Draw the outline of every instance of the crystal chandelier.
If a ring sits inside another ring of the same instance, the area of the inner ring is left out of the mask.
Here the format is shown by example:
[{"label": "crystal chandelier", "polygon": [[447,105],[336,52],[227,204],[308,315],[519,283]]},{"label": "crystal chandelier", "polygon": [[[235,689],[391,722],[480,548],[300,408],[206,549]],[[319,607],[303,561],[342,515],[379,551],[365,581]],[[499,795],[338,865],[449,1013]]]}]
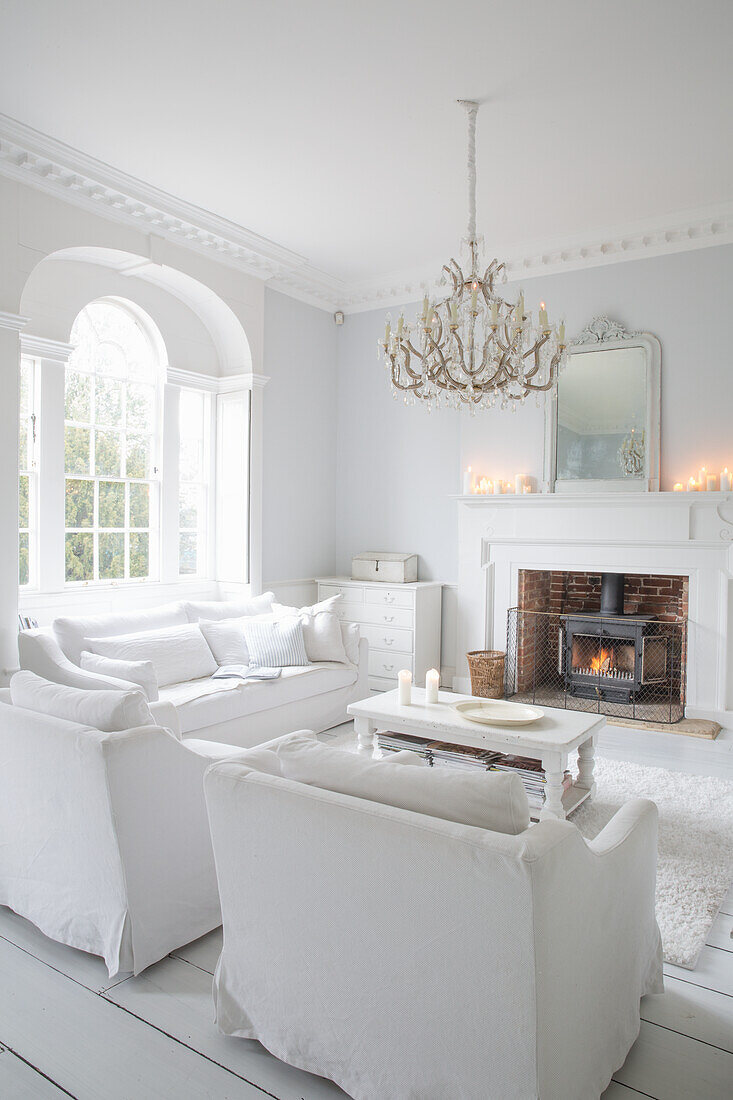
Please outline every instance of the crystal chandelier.
[{"label": "crystal chandelier", "polygon": [[630,433],[623,441],[617,453],[617,458],[624,475],[630,477],[639,477],[643,475],[645,458],[645,432],[642,431],[639,436],[633,427]]},{"label": "crystal chandelier", "polygon": [[468,276],[454,258],[444,265],[440,285],[451,284],[451,294],[434,303],[426,294],[419,318],[409,325],[401,314],[394,332],[388,316],[384,339],[378,343],[378,357],[384,359],[395,398],[402,392],[406,404],[424,401],[428,410],[440,407],[490,408],[499,400],[502,409],[511,405],[512,411],[531,394],[538,395],[555,387],[559,369],[567,357],[564,322],[556,328],[549,323],[545,303],[541,303],[536,324],[526,311],[523,292],[514,305],[501,298],[495,288],[498,281],[506,282],[506,266],[494,259],[483,271],[483,240],[476,234],[476,188],[475,133],[478,102],[460,101],[468,112],[468,178],[469,212],[467,239],[463,242],[467,253]]}]

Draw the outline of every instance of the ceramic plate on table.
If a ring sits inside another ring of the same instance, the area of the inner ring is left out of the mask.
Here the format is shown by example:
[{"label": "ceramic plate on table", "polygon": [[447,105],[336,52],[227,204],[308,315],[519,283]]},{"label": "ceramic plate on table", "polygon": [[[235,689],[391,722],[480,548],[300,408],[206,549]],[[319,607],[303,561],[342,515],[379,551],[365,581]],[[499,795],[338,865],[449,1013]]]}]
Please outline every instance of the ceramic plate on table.
[{"label": "ceramic plate on table", "polygon": [[456,710],[466,719],[484,724],[511,725],[525,725],[534,722],[543,717],[544,711],[534,706],[502,700],[488,700],[479,702],[474,700],[454,704]]}]

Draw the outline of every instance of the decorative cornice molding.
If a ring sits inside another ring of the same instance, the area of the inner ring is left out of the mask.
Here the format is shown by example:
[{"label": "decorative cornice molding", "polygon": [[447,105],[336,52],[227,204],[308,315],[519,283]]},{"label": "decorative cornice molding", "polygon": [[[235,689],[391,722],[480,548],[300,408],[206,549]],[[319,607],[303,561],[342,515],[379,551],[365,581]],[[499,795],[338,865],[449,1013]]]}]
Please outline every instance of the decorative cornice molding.
[{"label": "decorative cornice molding", "polygon": [[75,347],[67,343],[52,340],[30,334],[22,333],[20,337],[21,352],[28,356],[63,363],[67,363]]},{"label": "decorative cornice molding", "polygon": [[311,266],[304,257],[239,225],[162,191],[0,113],[0,173],[99,214],[168,239],[264,281],[275,280],[279,289],[330,311],[343,292],[342,282]]},{"label": "decorative cornice molding", "polygon": [[19,332],[30,322],[31,318],[12,313],[0,311],[0,329],[6,329]]},{"label": "decorative cornice molding", "polygon": [[249,390],[266,385],[269,380],[268,376],[245,372],[235,375],[215,376],[173,367],[169,365],[166,370],[166,383],[186,388],[192,388],[215,393],[228,393]]},{"label": "decorative cornice molding", "polygon": [[[386,275],[352,284],[310,265],[306,258],[237,224],[162,191],[0,113],[0,173],[83,208],[169,240],[265,282],[274,289],[328,311],[341,310],[350,313],[400,305],[420,299],[426,291],[436,291],[444,257],[429,267]],[[733,242],[733,202],[701,210],[686,211],[563,239],[500,249],[510,281]]]}]

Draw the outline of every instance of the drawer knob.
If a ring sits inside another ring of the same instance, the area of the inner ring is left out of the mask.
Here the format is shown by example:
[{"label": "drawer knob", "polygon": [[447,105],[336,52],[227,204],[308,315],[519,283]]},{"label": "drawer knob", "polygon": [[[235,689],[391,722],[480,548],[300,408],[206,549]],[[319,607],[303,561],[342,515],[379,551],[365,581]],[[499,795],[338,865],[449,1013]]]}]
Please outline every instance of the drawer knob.
[{"label": "drawer knob", "polygon": [[391,595],[385,595],[384,597],[384,601],[389,604],[393,604],[395,601],[395,597]]},{"label": "drawer knob", "polygon": [[386,636],[383,640],[385,645],[389,646],[393,645],[394,641],[394,638],[388,639]]},{"label": "drawer knob", "polygon": [[395,617],[393,616],[385,616],[387,615],[383,616],[383,621],[386,623],[390,623],[394,622]]},{"label": "drawer knob", "polygon": [[394,668],[394,664],[383,664],[383,667],[385,671],[392,671]]}]

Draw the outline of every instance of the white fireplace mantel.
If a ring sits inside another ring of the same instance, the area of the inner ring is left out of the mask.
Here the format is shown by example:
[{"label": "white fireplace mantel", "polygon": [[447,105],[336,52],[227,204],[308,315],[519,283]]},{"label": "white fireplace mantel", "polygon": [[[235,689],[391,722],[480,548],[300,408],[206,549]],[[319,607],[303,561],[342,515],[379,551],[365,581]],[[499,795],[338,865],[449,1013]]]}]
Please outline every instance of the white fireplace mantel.
[{"label": "white fireplace mantel", "polygon": [[733,493],[648,493],[568,495],[559,494],[471,495],[457,497],[459,516],[458,615],[455,691],[470,691],[465,653],[478,648],[506,649],[507,611],[517,603],[519,569],[557,569],[685,575],[689,577],[689,622],[687,714],[730,724],[733,718]]}]

